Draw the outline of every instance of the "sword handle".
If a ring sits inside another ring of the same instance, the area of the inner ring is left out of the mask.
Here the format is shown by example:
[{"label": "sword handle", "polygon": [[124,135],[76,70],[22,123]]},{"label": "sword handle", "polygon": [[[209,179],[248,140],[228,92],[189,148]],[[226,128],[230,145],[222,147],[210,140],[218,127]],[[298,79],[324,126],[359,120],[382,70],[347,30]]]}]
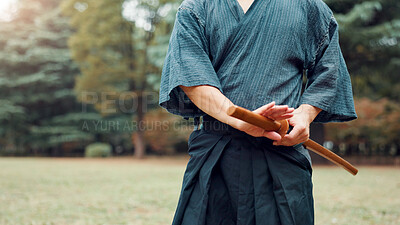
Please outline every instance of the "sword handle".
[{"label": "sword handle", "polygon": [[239,106],[234,105],[228,108],[228,115],[237,118],[264,129],[268,131],[275,131],[281,135],[282,137],[286,134],[287,134],[289,127],[288,121],[287,120],[275,121],[261,115]]},{"label": "sword handle", "polygon": [[[279,133],[283,137],[287,132],[289,128],[288,120],[276,121],[272,120],[263,116],[241,107],[234,105],[228,108],[228,115],[244,121],[264,129],[268,131],[275,131]],[[355,167],[345,160],[336,154],[310,139],[302,144],[308,149],[325,158],[339,166],[343,167],[345,169],[353,175],[357,175],[358,171]]]}]

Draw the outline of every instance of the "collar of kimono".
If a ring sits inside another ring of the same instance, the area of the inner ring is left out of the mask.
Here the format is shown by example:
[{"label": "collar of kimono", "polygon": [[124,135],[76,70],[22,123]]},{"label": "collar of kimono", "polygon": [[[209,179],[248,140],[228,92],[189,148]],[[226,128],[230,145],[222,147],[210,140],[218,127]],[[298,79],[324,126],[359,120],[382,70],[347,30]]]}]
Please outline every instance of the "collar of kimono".
[{"label": "collar of kimono", "polygon": [[[235,105],[228,108],[228,115],[242,120],[251,124],[259,127],[264,129],[268,131],[275,131],[279,133],[283,137],[288,131],[289,125],[287,120],[277,121],[272,120],[263,116],[241,107]],[[358,173],[358,169],[357,169],[347,161],[342,158],[336,154],[310,139],[303,143],[306,148],[327,159],[337,165],[342,167],[346,170],[353,175],[355,175]]]}]

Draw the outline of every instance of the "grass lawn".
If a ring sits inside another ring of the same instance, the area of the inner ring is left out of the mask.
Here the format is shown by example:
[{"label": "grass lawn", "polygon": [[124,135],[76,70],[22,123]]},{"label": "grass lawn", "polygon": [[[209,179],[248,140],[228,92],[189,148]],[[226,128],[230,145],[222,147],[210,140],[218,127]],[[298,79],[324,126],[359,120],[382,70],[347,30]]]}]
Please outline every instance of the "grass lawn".
[{"label": "grass lawn", "polygon": [[[88,224],[121,224],[144,225],[159,225],[170,224],[172,219],[179,195],[182,178],[188,158],[150,158],[140,161],[126,158],[122,159],[58,159],[36,158],[0,158],[0,224],[55,224],[59,225]],[[358,175],[354,177],[341,168],[333,167],[315,167],[313,172],[316,221],[317,225],[337,224],[342,225],[373,225],[400,224],[400,168],[382,167],[361,167]]]}]

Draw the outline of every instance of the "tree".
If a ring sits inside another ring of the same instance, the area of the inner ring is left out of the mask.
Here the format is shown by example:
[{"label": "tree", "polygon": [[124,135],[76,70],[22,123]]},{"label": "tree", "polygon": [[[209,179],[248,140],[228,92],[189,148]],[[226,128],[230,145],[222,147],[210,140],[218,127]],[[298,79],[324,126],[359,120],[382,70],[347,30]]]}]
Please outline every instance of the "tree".
[{"label": "tree", "polygon": [[[88,103],[95,104],[97,109],[104,115],[115,114],[130,114],[135,116],[136,128],[132,136],[135,147],[135,157],[142,158],[145,154],[144,129],[141,129],[144,119],[144,115],[148,110],[156,105],[156,85],[159,80],[162,61],[165,55],[168,40],[171,20],[161,20],[172,13],[171,3],[167,1],[134,0],[130,1],[118,0],[113,1],[105,0],[65,0],[62,5],[63,13],[71,18],[71,25],[76,31],[71,37],[69,41],[73,59],[79,64],[81,74],[76,80],[75,89],[79,96],[79,100]],[[152,102],[147,98],[152,97]]]},{"label": "tree", "polygon": [[386,97],[396,101],[400,101],[400,83],[398,78],[400,69],[400,5],[398,0],[378,0],[374,1],[356,0],[325,0],[335,13],[335,16],[340,26],[340,36],[341,46],[352,77],[355,95],[359,97],[367,97],[375,99]]},{"label": "tree", "polygon": [[32,149],[36,154],[51,152],[56,155],[60,154],[60,150],[67,143],[75,143],[78,147],[88,141],[93,139],[94,135],[83,131],[80,126],[82,119],[96,119],[96,114],[82,114],[81,106],[76,100],[73,92],[74,76],[78,70],[77,66],[72,62],[67,45],[67,40],[71,32],[68,26],[68,21],[60,15],[57,0],[19,0],[18,9],[12,21],[6,22],[1,22],[0,27],[1,34],[0,39],[0,99],[0,143],[8,152],[23,154]]},{"label": "tree", "polygon": [[358,119],[349,123],[329,124],[325,127],[327,128],[328,139],[334,142],[338,146],[342,145],[347,146],[347,149],[342,149],[342,153],[347,154],[370,155],[380,155],[393,156],[400,155],[399,147],[400,145],[400,138],[398,135],[400,132],[400,105],[386,99],[381,99],[377,101],[373,101],[367,98],[362,98],[356,100],[356,107],[358,110]]},{"label": "tree", "polygon": [[383,153],[387,155],[399,155],[400,138],[398,138],[400,118],[400,103],[400,82],[399,78],[400,64],[400,5],[398,0],[378,0],[374,1],[356,0],[325,0],[335,13],[340,29],[340,39],[342,50],[351,74],[356,100],[356,108],[359,118],[347,124],[328,124],[327,136],[337,144],[345,144],[349,146],[354,146],[354,152],[366,155],[371,155]]}]

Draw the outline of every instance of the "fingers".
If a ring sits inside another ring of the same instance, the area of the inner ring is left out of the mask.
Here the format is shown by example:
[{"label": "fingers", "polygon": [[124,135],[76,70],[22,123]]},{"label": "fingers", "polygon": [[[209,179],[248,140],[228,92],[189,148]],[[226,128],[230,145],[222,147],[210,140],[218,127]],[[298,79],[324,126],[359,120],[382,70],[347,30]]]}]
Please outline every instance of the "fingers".
[{"label": "fingers", "polygon": [[285,120],[289,119],[293,117],[293,114],[291,113],[287,113],[289,114],[279,115],[281,116],[270,117],[268,118],[272,118],[271,119],[279,121],[280,120]]},{"label": "fingers", "polygon": [[[264,116],[273,120],[286,120],[292,118],[294,115],[295,108],[290,108],[286,105],[276,105],[275,102],[272,102],[259,108],[253,111],[256,113]],[[296,137],[296,133],[301,132],[299,131],[295,131],[297,132],[290,135],[292,136],[286,135],[288,139],[283,142],[283,138],[276,132],[263,131],[261,135],[274,141],[274,143],[281,145],[286,144],[284,145],[288,145],[297,140],[293,140],[293,137]],[[260,133],[257,134],[260,135]]]},{"label": "fingers", "polygon": [[288,109],[288,106],[284,105],[280,106],[280,105],[276,106],[275,106],[267,110],[264,110],[262,113],[262,115],[266,116],[270,116],[277,115],[285,113]]},{"label": "fingers", "polygon": [[253,111],[266,117],[270,118],[274,120],[279,120],[288,119],[292,117],[293,117],[294,108],[290,108],[286,105],[276,105],[275,102],[272,102],[259,108]]},{"label": "fingers", "polygon": [[265,131],[263,134],[263,136],[270,139],[275,141],[279,141],[281,140],[281,136],[276,132],[272,131]]},{"label": "fingers", "polygon": [[290,133],[285,135],[280,141],[277,141],[273,142],[273,145],[278,145],[291,146],[307,141],[309,138],[309,133],[307,127],[303,125],[296,125]]},{"label": "fingers", "polygon": [[259,108],[253,111],[256,113],[261,114],[262,114],[266,111],[267,111],[275,106],[275,102],[274,101],[270,103]]},{"label": "fingers", "polygon": [[264,116],[274,120],[279,120],[288,119],[292,117],[293,117],[294,108],[290,108],[286,105],[281,105],[283,106],[275,106],[264,111],[262,114]]}]

